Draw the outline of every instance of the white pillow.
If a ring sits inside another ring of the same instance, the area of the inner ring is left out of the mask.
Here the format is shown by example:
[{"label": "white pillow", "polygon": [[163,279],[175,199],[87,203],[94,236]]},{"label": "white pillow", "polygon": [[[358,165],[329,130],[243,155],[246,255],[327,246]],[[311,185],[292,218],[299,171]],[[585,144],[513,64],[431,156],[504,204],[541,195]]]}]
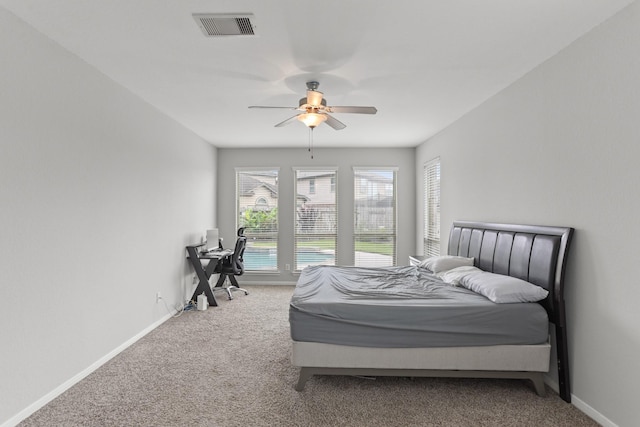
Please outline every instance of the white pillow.
[{"label": "white pillow", "polygon": [[457,267],[464,266],[473,266],[474,258],[469,258],[457,256],[447,255],[442,256],[436,256],[428,258],[422,261],[419,265],[419,267],[426,268],[434,273],[438,273],[442,271],[449,270]]},{"label": "white pillow", "polygon": [[483,271],[475,266],[461,266],[450,270],[446,270],[436,274],[443,282],[456,286],[460,286],[460,280],[465,276],[471,273],[478,273]]},{"label": "white pillow", "polygon": [[460,285],[484,296],[496,303],[537,302],[547,297],[548,293],[545,289],[523,280],[514,277],[486,272],[471,273],[464,276],[460,281]]}]

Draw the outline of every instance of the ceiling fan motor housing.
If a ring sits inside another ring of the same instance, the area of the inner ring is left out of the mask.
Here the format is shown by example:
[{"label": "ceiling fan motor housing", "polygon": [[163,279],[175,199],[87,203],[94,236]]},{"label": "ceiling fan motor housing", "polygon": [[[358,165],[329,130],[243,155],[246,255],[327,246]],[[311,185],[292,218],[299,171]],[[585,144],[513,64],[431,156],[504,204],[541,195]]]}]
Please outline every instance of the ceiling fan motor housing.
[{"label": "ceiling fan motor housing", "polygon": [[306,83],[306,85],[308,89],[309,90],[316,91],[319,86],[319,82],[315,81],[310,81]]}]

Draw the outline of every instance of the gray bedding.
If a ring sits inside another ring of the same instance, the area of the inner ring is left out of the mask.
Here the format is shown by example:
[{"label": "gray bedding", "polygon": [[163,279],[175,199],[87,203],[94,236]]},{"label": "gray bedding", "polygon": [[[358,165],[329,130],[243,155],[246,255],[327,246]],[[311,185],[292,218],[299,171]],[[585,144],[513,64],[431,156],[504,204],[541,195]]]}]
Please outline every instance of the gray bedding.
[{"label": "gray bedding", "polygon": [[482,296],[466,289],[446,284],[426,270],[414,266],[377,268],[342,267],[338,266],[316,266],[303,269],[291,300],[289,315],[292,340],[369,347],[392,347],[403,348],[480,346],[514,344],[538,344],[546,342],[548,337],[548,317],[543,307],[536,303],[496,304]]}]

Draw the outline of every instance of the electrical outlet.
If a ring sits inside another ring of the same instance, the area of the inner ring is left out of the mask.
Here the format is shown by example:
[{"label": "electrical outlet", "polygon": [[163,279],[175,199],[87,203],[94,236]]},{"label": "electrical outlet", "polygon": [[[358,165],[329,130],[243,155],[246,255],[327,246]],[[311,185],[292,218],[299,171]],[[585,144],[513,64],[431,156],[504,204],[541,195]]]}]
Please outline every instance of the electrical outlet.
[{"label": "electrical outlet", "polygon": [[198,283],[198,279],[197,275],[194,274],[192,280],[192,284],[196,284]]},{"label": "electrical outlet", "polygon": [[162,298],[161,293],[158,291],[156,294],[156,303],[159,303]]},{"label": "electrical outlet", "polygon": [[291,267],[290,264],[285,264],[285,270],[288,271],[292,268]]}]

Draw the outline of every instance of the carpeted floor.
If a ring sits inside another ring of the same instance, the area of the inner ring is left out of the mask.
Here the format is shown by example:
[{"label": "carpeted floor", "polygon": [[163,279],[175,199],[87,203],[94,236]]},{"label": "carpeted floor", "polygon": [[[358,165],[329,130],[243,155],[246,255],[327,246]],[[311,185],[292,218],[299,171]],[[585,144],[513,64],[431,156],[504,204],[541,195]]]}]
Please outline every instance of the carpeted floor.
[{"label": "carpeted floor", "polygon": [[374,380],[350,377],[313,377],[300,394],[293,389],[298,372],[290,363],[288,302],[294,288],[287,286],[251,286],[249,297],[238,292],[231,302],[219,293],[220,306],[202,312],[193,311],[169,320],[27,419],[19,426],[288,426],[597,426],[595,422],[550,390],[545,398],[537,396],[528,382],[516,380],[431,379],[381,378]]}]

